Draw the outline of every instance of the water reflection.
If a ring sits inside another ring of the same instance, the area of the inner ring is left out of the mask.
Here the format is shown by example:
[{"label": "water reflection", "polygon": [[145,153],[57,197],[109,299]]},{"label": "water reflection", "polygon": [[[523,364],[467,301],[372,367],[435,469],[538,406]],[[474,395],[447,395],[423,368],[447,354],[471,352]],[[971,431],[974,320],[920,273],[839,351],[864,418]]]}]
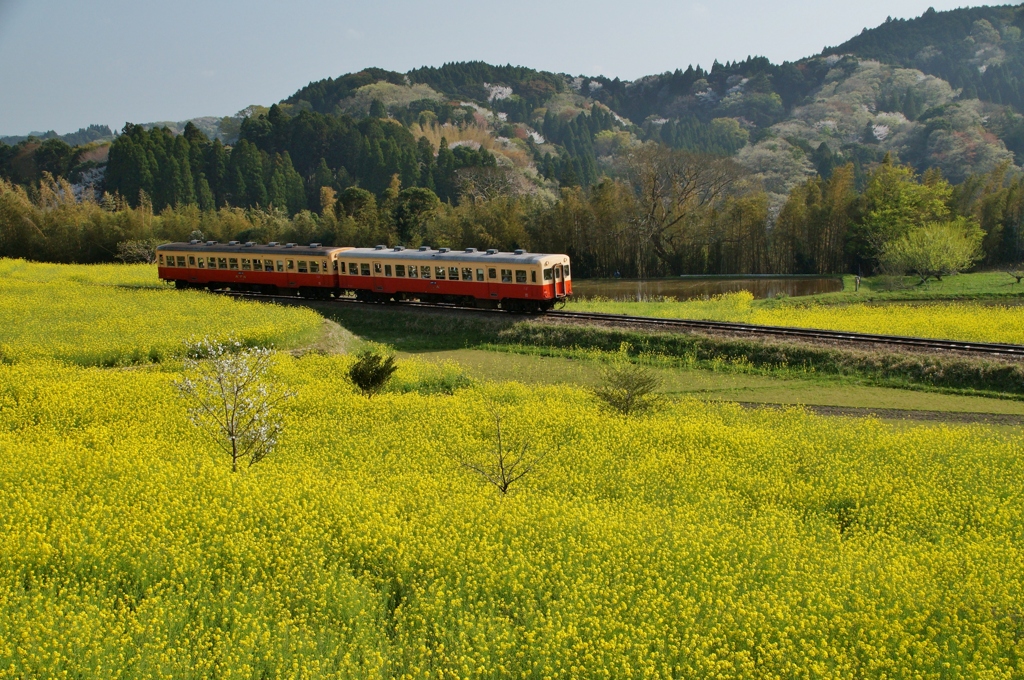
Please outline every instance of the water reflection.
[{"label": "water reflection", "polygon": [[573,279],[573,297],[579,299],[591,297],[599,297],[617,300],[630,300],[672,297],[680,300],[698,298],[745,290],[750,291],[755,297],[760,299],[785,295],[793,297],[841,291],[843,286],[841,278],[830,277],[730,278],[688,278],[657,279],[644,281],[616,279]]}]

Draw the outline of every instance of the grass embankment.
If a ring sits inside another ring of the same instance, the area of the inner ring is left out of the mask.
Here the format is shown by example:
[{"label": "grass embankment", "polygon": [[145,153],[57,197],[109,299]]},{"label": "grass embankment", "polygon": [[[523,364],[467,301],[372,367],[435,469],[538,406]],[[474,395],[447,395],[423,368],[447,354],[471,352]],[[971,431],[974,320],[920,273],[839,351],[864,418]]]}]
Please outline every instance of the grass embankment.
[{"label": "grass embankment", "polygon": [[796,298],[781,300],[755,300],[749,292],[744,291],[714,297],[708,300],[629,302],[598,300],[569,301],[566,311],[595,312],[669,318],[679,318],[738,322],[761,325],[795,327],[956,340],[1024,344],[1024,306],[988,305],[964,302],[938,302],[926,304],[880,303],[825,304]]},{"label": "grass embankment", "polygon": [[1024,364],[927,354],[837,349],[806,344],[756,340],[739,340],[687,334],[637,332],[569,325],[541,324],[518,324],[501,332],[496,348],[514,351],[538,351],[558,356],[571,356],[580,350],[618,351],[626,343],[634,355],[645,354],[686,367],[731,371],[754,371],[789,377],[812,374],[862,378],[878,385],[907,388],[930,388],[998,396],[1024,396]]},{"label": "grass embankment", "polygon": [[438,352],[476,348],[494,351],[588,359],[590,351],[617,352],[624,341],[630,345],[633,355],[647,354],[649,359],[665,367],[707,371],[717,374],[753,374],[778,378],[823,381],[834,387],[837,380],[889,387],[923,389],[1003,397],[1024,395],[1024,364],[936,354],[855,350],[773,340],[745,340],[692,334],[632,331],[523,321],[515,317],[491,316],[473,317],[384,308],[342,308],[324,305],[317,308],[355,334],[411,353]]},{"label": "grass embankment", "polygon": [[107,265],[103,266],[40,265],[8,260],[0,262],[0,363],[42,358],[52,358],[81,365],[118,366],[154,362],[183,353],[185,339],[204,335],[219,339],[233,338],[244,344],[289,348],[313,341],[321,331],[322,319],[309,309],[238,301],[197,292],[147,287],[155,277],[155,268],[148,266]]},{"label": "grass embankment", "polygon": [[[1024,449],[1021,438],[980,427],[893,428],[877,421],[817,418],[798,411],[761,413],[685,399],[639,420],[610,415],[585,391],[574,387],[482,386],[445,395],[383,394],[370,400],[355,394],[344,377],[349,358],[309,355],[299,360],[281,355],[276,376],[298,395],[286,407],[286,428],[277,452],[249,473],[235,475],[188,419],[167,372],[124,372],[29,362],[0,367],[0,675],[14,677],[599,677],[791,677],[809,672],[842,679],[866,674],[1009,677],[1021,671],[1020,602],[1024,600]],[[544,461],[505,498],[455,461],[460,455],[483,456],[492,444],[485,399],[502,403],[506,441],[527,439]]]}]

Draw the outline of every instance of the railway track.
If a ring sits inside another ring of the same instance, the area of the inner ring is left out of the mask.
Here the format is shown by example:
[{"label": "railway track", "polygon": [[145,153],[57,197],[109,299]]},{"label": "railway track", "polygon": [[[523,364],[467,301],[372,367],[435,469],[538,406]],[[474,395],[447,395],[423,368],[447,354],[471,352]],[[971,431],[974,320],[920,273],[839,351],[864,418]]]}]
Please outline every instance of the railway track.
[{"label": "railway track", "polygon": [[[666,318],[552,310],[545,313],[544,317],[575,322],[590,321],[612,326],[643,326],[668,330],[703,331],[741,335],[779,337],[805,340],[899,347],[922,350],[945,351],[1005,357],[1024,358],[1024,345],[962,341],[789,327],[759,325],[730,322]],[[402,308],[436,309],[483,314],[511,314],[507,311],[455,305],[418,302],[403,302],[398,305]],[[297,301],[306,299],[289,296],[228,292],[223,294],[239,297]],[[334,298],[320,301],[340,304],[367,305],[376,304],[345,298]]]}]

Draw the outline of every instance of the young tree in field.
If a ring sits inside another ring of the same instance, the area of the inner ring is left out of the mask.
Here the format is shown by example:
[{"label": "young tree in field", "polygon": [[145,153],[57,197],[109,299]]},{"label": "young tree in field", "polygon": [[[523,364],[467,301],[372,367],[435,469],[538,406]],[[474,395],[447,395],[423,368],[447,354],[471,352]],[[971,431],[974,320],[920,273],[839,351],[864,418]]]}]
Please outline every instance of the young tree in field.
[{"label": "young tree in field", "polygon": [[391,355],[385,355],[371,350],[367,350],[359,354],[357,361],[353,364],[349,371],[350,380],[367,396],[371,397],[382,389],[388,382],[397,368],[395,357]]},{"label": "young tree in field", "polygon": [[942,276],[950,275],[967,269],[983,257],[981,245],[984,233],[973,219],[961,217],[951,221],[926,224],[886,243],[883,247],[880,262],[884,268],[894,273],[914,273],[924,283],[931,277],[941,280]]},{"label": "young tree in field", "polygon": [[647,411],[656,406],[657,398],[655,391],[661,386],[662,380],[648,368],[642,365],[631,362],[626,355],[626,348],[623,348],[616,360],[603,371],[603,384],[593,389],[593,394],[615,410],[625,415]]},{"label": "young tree in field", "polygon": [[536,469],[546,456],[546,452],[531,452],[532,441],[528,438],[516,438],[509,435],[503,425],[505,419],[500,406],[497,402],[487,399],[484,403],[490,418],[494,423],[494,433],[491,445],[487,450],[459,454],[458,458],[462,466],[476,474],[487,483],[495,487],[502,496],[507,495],[511,486]]},{"label": "young tree in field", "polygon": [[272,382],[269,375],[273,352],[265,348],[244,348],[237,342],[222,343],[206,339],[189,345],[184,376],[176,385],[181,396],[189,401],[189,419],[212,438],[231,459],[232,472],[237,472],[241,463],[250,468],[274,451],[283,425],[278,406],[293,395]]}]

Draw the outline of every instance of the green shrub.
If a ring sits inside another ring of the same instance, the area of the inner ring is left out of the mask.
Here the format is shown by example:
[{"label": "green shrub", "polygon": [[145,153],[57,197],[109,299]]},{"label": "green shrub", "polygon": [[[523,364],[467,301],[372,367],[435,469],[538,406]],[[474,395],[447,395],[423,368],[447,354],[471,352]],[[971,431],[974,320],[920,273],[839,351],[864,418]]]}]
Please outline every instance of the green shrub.
[{"label": "green shrub", "polygon": [[360,353],[356,361],[349,370],[350,379],[367,397],[377,393],[387,384],[398,367],[394,356],[385,354],[372,350],[367,350]]}]

